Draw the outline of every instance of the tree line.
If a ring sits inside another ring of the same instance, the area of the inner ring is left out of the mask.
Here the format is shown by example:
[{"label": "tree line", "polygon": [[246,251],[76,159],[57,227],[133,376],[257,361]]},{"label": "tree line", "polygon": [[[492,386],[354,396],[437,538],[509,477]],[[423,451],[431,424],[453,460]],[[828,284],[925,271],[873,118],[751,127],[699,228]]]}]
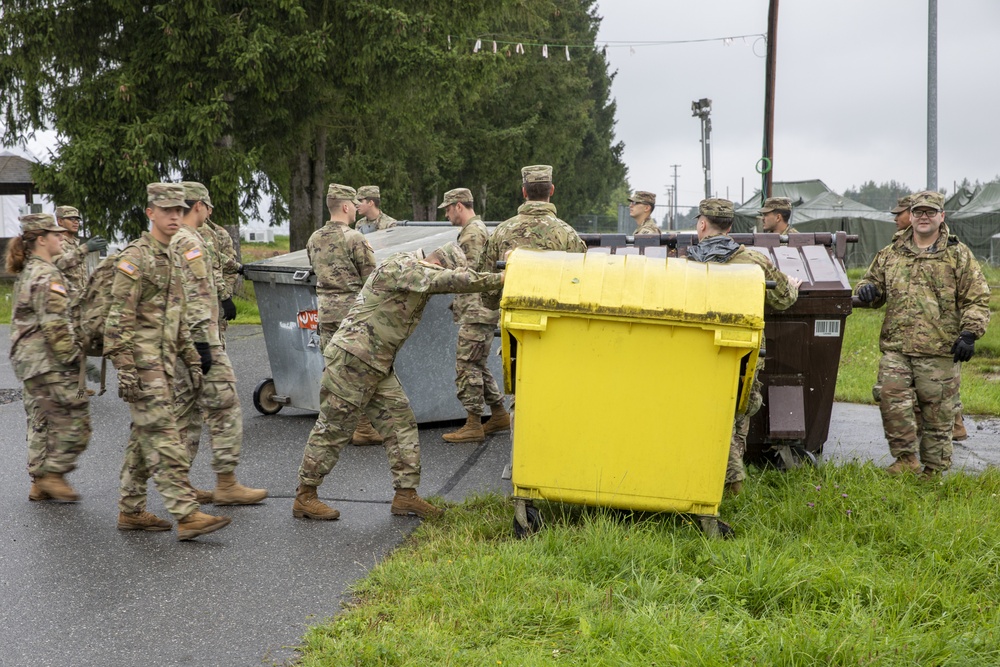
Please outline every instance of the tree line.
[{"label": "tree line", "polygon": [[[135,237],[147,226],[142,210],[145,183],[160,180],[199,180],[211,188],[217,222],[232,226],[256,214],[275,222],[290,221],[292,249],[303,248],[309,235],[326,218],[325,193],[328,182],[381,185],[383,209],[395,218],[434,219],[439,196],[448,188],[463,186],[473,189],[481,215],[498,220],[512,215],[520,201],[520,166],[536,162],[555,166],[556,202],[563,219],[603,207],[625,181],[621,142],[614,141],[615,107],[605,52],[594,47],[599,21],[594,0],[334,0],[192,0],[164,3],[123,0],[70,0],[42,3],[31,0],[5,0],[0,11],[0,104],[4,143],[14,144],[42,129],[54,129],[60,138],[50,160],[33,174],[39,190],[76,205],[99,232]],[[553,49],[543,58],[540,43],[575,47]],[[256,209],[264,194],[271,203],[267,212]]]}]

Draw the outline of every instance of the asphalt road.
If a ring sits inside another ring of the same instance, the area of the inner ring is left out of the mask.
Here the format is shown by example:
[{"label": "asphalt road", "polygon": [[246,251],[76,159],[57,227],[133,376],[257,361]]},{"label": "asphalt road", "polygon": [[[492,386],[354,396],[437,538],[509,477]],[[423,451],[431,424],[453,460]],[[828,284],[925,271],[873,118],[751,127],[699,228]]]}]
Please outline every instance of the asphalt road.
[{"label": "asphalt road", "polygon": [[[108,393],[91,401],[94,437],[70,480],[84,497],[79,504],[28,503],[28,480],[25,470],[25,420],[21,401],[0,405],[0,509],[0,666],[235,665],[281,664],[295,657],[295,648],[307,626],[338,613],[351,585],[405,538],[420,520],[392,516],[388,508],[392,493],[384,452],[380,447],[347,447],[319,495],[342,511],[342,519],[330,523],[295,520],[290,516],[297,469],[314,414],[288,409],[266,418],[252,408],[253,386],[270,374],[260,327],[235,327],[229,334],[229,350],[239,378],[238,389],[244,409],[245,443],[238,475],[247,485],[267,487],[272,495],[261,506],[206,509],[234,517],[230,527],[192,542],[177,543],[174,533],[122,533],[115,529],[118,476],[129,424],[128,409],[117,397],[113,379]],[[442,429],[421,430],[424,474],[420,492],[458,502],[474,492],[511,490],[499,476],[510,452],[507,436],[496,436],[483,445],[448,445],[441,440]],[[888,460],[878,413],[873,407],[836,404],[825,458]],[[1000,422],[967,420],[971,439],[956,445],[955,467],[977,470],[1000,461]],[[9,328],[0,326],[0,390],[18,387],[7,358]],[[206,444],[192,471],[193,482],[206,489],[214,486]],[[150,492],[149,509],[167,518],[157,493]]]}]

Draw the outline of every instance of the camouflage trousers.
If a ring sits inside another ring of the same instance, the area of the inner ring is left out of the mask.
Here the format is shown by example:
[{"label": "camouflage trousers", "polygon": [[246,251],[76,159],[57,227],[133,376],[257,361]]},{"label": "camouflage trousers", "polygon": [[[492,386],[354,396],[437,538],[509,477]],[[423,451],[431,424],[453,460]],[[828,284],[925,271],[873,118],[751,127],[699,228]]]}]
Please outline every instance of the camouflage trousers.
[{"label": "camouflage trousers", "polygon": [[478,323],[462,323],[459,328],[457,345],[456,381],[458,399],[462,404],[466,411],[478,415],[483,415],[486,405],[495,405],[503,402],[504,396],[498,387],[497,383],[488,367],[488,361],[494,335],[495,325]]},{"label": "camouflage trousers", "polygon": [[349,443],[362,414],[367,415],[375,428],[382,436],[393,480],[393,487],[399,489],[417,488],[420,478],[419,438],[416,421],[405,394],[394,372],[385,374],[369,366],[354,356],[332,345],[326,353],[320,396],[320,413],[309,435],[298,474],[300,485],[318,486],[337,463],[342,448]]},{"label": "camouflage trousers", "polygon": [[[882,384],[880,406],[885,435],[892,456],[898,458],[907,453],[918,454],[923,465],[936,471],[950,469],[953,450],[952,439],[955,413],[958,403],[960,380],[960,365],[948,357],[916,357],[894,352],[885,352],[880,361],[878,375]],[[918,405],[921,432],[918,438],[918,417],[914,411]]]},{"label": "camouflage trousers", "polygon": [[79,374],[75,371],[51,372],[24,381],[23,402],[27,417],[28,473],[32,480],[50,473],[65,474],[75,469],[77,459],[88,445],[91,432],[88,397],[79,397]]},{"label": "camouflage trousers", "polygon": [[126,446],[121,473],[119,509],[125,513],[136,513],[145,510],[148,478],[152,477],[156,486],[163,498],[166,509],[176,518],[180,519],[199,509],[189,479],[190,459],[176,426],[172,386],[165,372],[156,370],[138,370],[143,395],[138,401],[129,404],[132,420],[130,437]]},{"label": "camouflage trousers", "polygon": [[317,332],[320,338],[320,348],[321,352],[325,351],[327,346],[333,335],[338,329],[341,321],[336,321],[334,322],[319,322]]},{"label": "camouflage trousers", "polygon": [[[226,342],[225,339],[225,334],[228,327],[228,322],[224,317],[220,317],[218,322],[219,336],[223,349],[225,349]],[[221,311],[221,304],[220,309]]]},{"label": "camouflage trousers", "polygon": [[211,347],[213,365],[203,380],[203,387],[196,393],[190,382],[190,376],[184,364],[178,364],[174,379],[177,429],[187,448],[190,461],[194,462],[199,448],[203,424],[207,424],[212,452],[211,469],[216,473],[232,473],[239,463],[243,437],[243,427],[241,405],[236,392],[235,375],[229,357],[222,347]]},{"label": "camouflage trousers", "polygon": [[746,444],[751,418],[762,408],[762,384],[758,378],[764,367],[765,352],[761,349],[754,373],[751,391],[746,411],[736,415],[731,437],[729,457],[726,470],[725,483],[741,481],[746,477],[743,459],[746,448]]}]

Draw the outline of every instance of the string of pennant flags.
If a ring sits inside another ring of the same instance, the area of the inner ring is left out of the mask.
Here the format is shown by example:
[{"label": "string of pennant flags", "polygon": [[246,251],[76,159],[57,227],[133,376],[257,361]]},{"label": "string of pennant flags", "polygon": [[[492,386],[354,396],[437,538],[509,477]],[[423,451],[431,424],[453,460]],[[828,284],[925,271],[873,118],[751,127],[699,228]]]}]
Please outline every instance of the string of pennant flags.
[{"label": "string of pennant flags", "polygon": [[[549,58],[550,48],[556,51],[561,49],[567,61],[571,60],[570,49],[592,49],[601,47],[608,48],[629,48],[634,55],[636,48],[715,42],[720,42],[727,47],[739,41],[746,45],[753,45],[762,40],[766,42],[766,35],[761,33],[720,37],[679,40],[661,40],[627,41],[606,40],[593,44],[549,44],[545,42],[509,39],[471,38],[455,36],[455,42],[473,43],[472,52],[477,53],[485,49],[491,49],[494,54],[504,47],[513,47],[513,52],[523,56],[528,48],[541,47],[542,58]],[[447,35],[448,50],[453,48],[453,35]]]}]

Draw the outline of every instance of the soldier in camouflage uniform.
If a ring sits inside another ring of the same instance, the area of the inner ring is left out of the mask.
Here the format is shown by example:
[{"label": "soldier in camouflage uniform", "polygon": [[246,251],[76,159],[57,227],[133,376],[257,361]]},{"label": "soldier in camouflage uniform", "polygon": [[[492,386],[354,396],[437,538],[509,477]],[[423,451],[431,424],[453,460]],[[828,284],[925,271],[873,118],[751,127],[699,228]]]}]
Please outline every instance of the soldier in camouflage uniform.
[{"label": "soldier in camouflage uniform", "polygon": [[661,232],[652,216],[656,200],[655,194],[647,191],[635,191],[629,201],[629,214],[636,221],[637,227],[633,235],[648,234],[660,234]]},{"label": "soldier in camouflage uniform", "polygon": [[[795,302],[798,296],[799,279],[789,277],[780,271],[761,253],[747,250],[728,236],[734,217],[733,203],[727,199],[711,198],[700,201],[696,230],[700,242],[687,250],[687,257],[692,261],[728,264],[755,264],[762,269],[766,280],[775,282],[775,287],[766,291],[765,304],[776,310],[785,310]],[[764,366],[765,352],[763,337],[757,363],[754,373],[751,394],[746,411],[736,415],[731,441],[730,452],[725,481],[726,491],[734,495],[740,493],[745,475],[743,462],[750,419],[762,406],[761,384],[758,377]]]},{"label": "soldier in camouflage uniform", "polygon": [[[872,308],[888,306],[881,331],[879,377],[882,383],[880,406],[886,438],[895,461],[887,470],[892,475],[920,472],[925,479],[950,468],[953,449],[952,436],[959,389],[960,364],[973,356],[975,340],[984,335],[990,318],[990,288],[971,250],[948,232],[943,209],[944,197],[941,193],[926,191],[914,195],[911,204],[911,227],[895,234],[893,243],[879,251],[855,291],[860,300]],[[919,406],[922,431],[918,441],[914,403]]]},{"label": "soldier in camouflage uniform", "polygon": [[220,309],[222,316],[219,321],[219,334],[221,345],[225,348],[225,333],[228,327],[228,321],[236,319],[237,315],[236,307],[233,299],[237,277],[242,274],[243,270],[242,264],[237,260],[233,241],[227,230],[215,223],[209,217],[199,231],[212,254],[212,262]]},{"label": "soldier in camouflage uniform", "polygon": [[[307,254],[317,279],[318,322],[321,350],[325,350],[370,274],[375,268],[374,252],[362,234],[349,226],[356,216],[358,200],[356,191],[347,185],[332,184],[328,187],[327,204],[331,219],[324,226],[312,234],[307,243]],[[383,438],[375,429],[366,415],[362,415],[351,442],[358,446],[383,444]],[[321,404],[325,398],[321,395]]]},{"label": "soldier in camouflage uniform", "polygon": [[379,186],[367,185],[358,188],[357,193],[358,202],[357,207],[357,213],[365,217],[357,220],[356,229],[365,234],[375,231],[390,228],[396,226],[397,221],[384,213],[380,209],[381,203]]},{"label": "soldier in camouflage uniform", "polygon": [[[571,252],[586,252],[586,245],[573,228],[556,216],[556,207],[549,201],[555,189],[552,180],[552,167],[548,165],[533,165],[522,168],[522,193],[527,201],[518,208],[518,215],[501,223],[490,237],[479,263],[479,271],[494,271],[496,262],[504,258],[507,252],[519,247],[524,247],[542,250],[557,250]],[[482,298],[484,306],[489,309],[498,309],[501,295],[499,291],[483,293]]]},{"label": "soldier in camouflage uniform", "polygon": [[240,459],[243,433],[242,411],[236,388],[235,371],[219,337],[220,308],[211,255],[215,247],[202,236],[204,225],[213,208],[207,188],[202,183],[186,181],[182,185],[187,206],[179,229],[170,240],[170,250],[178,261],[185,300],[183,325],[187,326],[200,358],[204,375],[200,391],[195,391],[180,360],[174,373],[176,418],[178,430],[187,448],[192,464],[197,454],[204,421],[208,426],[212,455],[211,466],[217,478],[215,492],[194,489],[199,504],[236,505],[257,504],[267,497],[267,490],[245,487],[236,480],[235,471]]},{"label": "soldier in camouflage uniform", "polygon": [[61,251],[66,236],[51,214],[31,214],[20,217],[22,234],[9,240],[6,262],[7,271],[19,275],[13,290],[10,357],[15,375],[23,384],[23,402],[27,416],[28,472],[32,481],[29,496],[31,501],[50,500],[73,502],[79,500],[79,494],[64,480],[64,475],[75,469],[77,459],[87,446],[91,432],[87,397],[79,394],[78,377],[82,356],[70,315],[70,293],[64,277],[54,263]]},{"label": "soldier in camouflage uniform", "polygon": [[797,230],[790,226],[790,220],[792,213],[792,204],[790,199],[785,197],[773,197],[765,199],[763,207],[758,211],[761,215],[762,228],[765,233],[771,233],[784,234],[797,233]]},{"label": "soldier in camouflage uniform", "polygon": [[441,511],[418,496],[416,491],[420,478],[419,440],[416,421],[392,366],[397,352],[418,324],[427,301],[436,293],[475,292],[502,287],[503,274],[480,274],[465,267],[465,257],[457,244],[449,243],[428,254],[423,251],[397,253],[385,260],[372,272],[351,309],[324,352],[326,364],[322,382],[326,391],[319,416],[309,436],[299,471],[299,484],[293,506],[293,517],[326,520],[338,519],[340,513],[317,499],[317,488],[338,461],[340,451],[349,440],[361,413],[366,413],[386,439],[385,444],[395,490],[390,512],[397,515],[415,514],[421,517],[440,515]]},{"label": "soldier in camouflage uniform", "polygon": [[147,214],[152,228],[120,252],[111,289],[112,304],[105,323],[104,351],[118,371],[119,395],[129,406],[132,418],[131,432],[122,465],[118,526],[120,530],[169,530],[170,523],[146,511],[147,480],[152,476],[168,510],[178,521],[178,540],[186,540],[223,528],[231,519],[202,513],[189,481],[190,457],[176,424],[173,390],[177,358],[183,358],[195,390],[200,390],[203,377],[202,366],[212,363],[210,358],[204,360],[192,342],[188,328],[183,321],[184,298],[178,259],[168,245],[180,227],[183,210],[187,208],[183,188],[180,184],[154,183],[147,186]]},{"label": "soldier in camouflage uniform", "polygon": [[77,236],[82,218],[76,208],[69,206],[58,206],[56,210],[56,223],[66,231],[62,254],[56,259],[56,265],[64,275],[70,293],[71,307],[75,309],[83,295],[86,287],[88,276],[87,258],[90,253],[101,251],[107,248],[107,241],[100,237],[94,237],[84,242]]},{"label": "soldier in camouflage uniform", "polygon": [[[498,311],[485,308],[479,293],[456,294],[450,306],[455,322],[459,324],[457,347],[456,380],[458,398],[467,412],[467,421],[458,431],[443,434],[443,440],[450,442],[483,442],[487,434],[510,429],[510,417],[505,408],[503,395],[491,373],[487,364],[499,316]],[[478,266],[480,257],[489,237],[486,226],[474,210],[472,192],[465,188],[458,188],[446,192],[441,205],[450,224],[461,227],[457,242],[470,266]],[[484,424],[481,417],[487,404],[491,411],[490,419]]]}]

